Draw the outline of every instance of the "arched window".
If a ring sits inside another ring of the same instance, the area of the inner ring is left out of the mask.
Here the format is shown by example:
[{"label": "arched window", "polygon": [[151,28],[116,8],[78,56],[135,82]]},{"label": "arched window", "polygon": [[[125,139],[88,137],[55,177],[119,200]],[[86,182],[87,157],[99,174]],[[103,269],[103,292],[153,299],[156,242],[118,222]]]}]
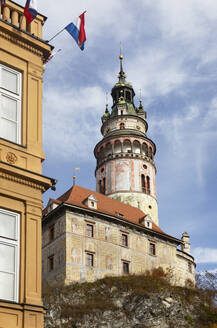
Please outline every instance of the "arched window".
[{"label": "arched window", "polygon": [[153,148],[149,147],[149,157],[152,158],[153,158],[152,149]]},{"label": "arched window", "polygon": [[138,141],[134,141],[133,144],[133,152],[137,154],[140,154],[141,152],[141,146],[139,142]]},{"label": "arched window", "polygon": [[121,142],[118,140],[116,140],[114,144],[114,153],[121,153]]},{"label": "arched window", "polygon": [[99,159],[102,159],[104,156],[104,150],[103,145],[101,148],[100,146],[99,155]]},{"label": "arched window", "polygon": [[99,180],[99,192],[103,194],[105,194],[106,179],[104,177],[103,180]]},{"label": "arched window", "polygon": [[132,148],[131,143],[129,140],[124,140],[123,145],[123,152],[130,153],[132,152]]},{"label": "arched window", "polygon": [[104,176],[103,181],[103,186],[102,193],[105,194],[106,186],[106,179]]},{"label": "arched window", "polygon": [[143,143],[142,146],[142,154],[144,155],[148,155],[148,147],[146,143]]},{"label": "arched window", "polygon": [[141,184],[142,192],[146,192],[146,183],[144,174],[142,174],[141,177]]},{"label": "arched window", "polygon": [[104,153],[105,157],[107,157],[107,156],[112,154],[112,147],[111,143],[107,143],[105,148]]},{"label": "arched window", "polygon": [[125,129],[125,124],[124,123],[120,123],[120,129]]},{"label": "arched window", "polygon": [[150,194],[150,177],[148,176],[147,175],[146,180],[147,184],[146,193],[149,194]]}]

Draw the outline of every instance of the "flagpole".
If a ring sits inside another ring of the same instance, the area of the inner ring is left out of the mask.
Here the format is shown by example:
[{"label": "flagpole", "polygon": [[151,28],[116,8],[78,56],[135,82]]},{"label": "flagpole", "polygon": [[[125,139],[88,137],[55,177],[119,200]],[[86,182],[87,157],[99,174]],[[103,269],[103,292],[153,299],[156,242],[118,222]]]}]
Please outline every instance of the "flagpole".
[{"label": "flagpole", "polygon": [[49,40],[48,39],[47,43],[54,39],[55,38],[61,33],[65,30],[65,26],[63,29],[56,34]]}]

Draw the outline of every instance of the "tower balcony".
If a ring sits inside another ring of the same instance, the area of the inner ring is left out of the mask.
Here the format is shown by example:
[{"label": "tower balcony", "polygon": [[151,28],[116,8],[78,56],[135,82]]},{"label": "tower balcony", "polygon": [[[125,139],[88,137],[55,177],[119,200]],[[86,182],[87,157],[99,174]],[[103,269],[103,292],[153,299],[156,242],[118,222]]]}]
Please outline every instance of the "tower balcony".
[{"label": "tower balcony", "polygon": [[19,31],[24,32],[33,36],[37,38],[42,39],[42,26],[43,26],[46,19],[46,17],[40,14],[37,15],[37,16],[31,24],[27,24],[26,19],[24,15],[24,8],[21,6],[17,4],[12,1],[7,0],[6,4],[0,5],[0,21],[2,21],[6,23],[10,26],[14,28]]},{"label": "tower balcony", "polygon": [[142,154],[135,153],[129,152],[122,152],[118,153],[110,153],[108,154],[102,158],[98,158],[97,161],[97,165],[96,170],[102,165],[106,162],[110,160],[113,160],[119,158],[127,158],[138,159],[143,160],[150,163],[155,167],[155,172],[156,170],[156,169],[154,161],[150,156]]}]

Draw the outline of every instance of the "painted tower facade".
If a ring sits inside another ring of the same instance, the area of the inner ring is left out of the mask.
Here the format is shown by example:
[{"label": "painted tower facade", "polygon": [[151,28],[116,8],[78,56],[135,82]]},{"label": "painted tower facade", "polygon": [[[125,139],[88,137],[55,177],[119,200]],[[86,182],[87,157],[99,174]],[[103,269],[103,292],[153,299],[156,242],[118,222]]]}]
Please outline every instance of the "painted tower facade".
[{"label": "painted tower facade", "polygon": [[102,124],[101,131],[103,138],[95,147],[94,152],[97,162],[95,174],[96,176],[96,191],[140,209],[145,213],[150,215],[153,221],[158,225],[158,210],[155,178],[156,170],[154,160],[154,156],[156,151],[156,147],[153,141],[147,137],[148,124],[146,120],[146,114],[141,101],[138,107],[135,106],[134,101],[135,92],[131,84],[126,81],[126,75],[123,70],[123,56],[120,54],[120,71],[118,75],[118,81],[112,89],[111,94],[113,100],[113,104],[110,112],[107,104],[105,112],[102,118]]}]

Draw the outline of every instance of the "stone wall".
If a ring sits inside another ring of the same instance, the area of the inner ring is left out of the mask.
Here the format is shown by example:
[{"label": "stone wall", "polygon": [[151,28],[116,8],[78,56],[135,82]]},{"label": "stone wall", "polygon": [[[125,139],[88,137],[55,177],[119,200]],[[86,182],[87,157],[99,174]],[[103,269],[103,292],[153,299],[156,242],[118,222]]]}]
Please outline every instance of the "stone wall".
[{"label": "stone wall", "polygon": [[[114,222],[109,222],[99,218],[67,211],[65,215],[56,220],[55,225],[55,239],[49,243],[49,228],[48,224],[44,229],[43,238],[43,278],[51,282],[61,281],[66,283],[88,281],[93,281],[104,277],[108,275],[123,275],[124,263],[128,263],[129,272],[136,274],[150,270],[161,266],[165,271],[168,270],[172,274],[174,283],[180,285],[184,285],[187,278],[194,282],[194,264],[191,256],[181,251],[177,251],[176,246],[177,244],[153,235],[141,231],[133,230],[127,227]],[[49,270],[49,266],[48,259],[53,253],[55,258],[53,270]],[[87,225],[93,226],[93,237],[87,237]],[[151,256],[150,249],[150,243],[155,245],[156,254]],[[61,250],[64,252],[63,261],[60,264],[58,255]],[[127,236],[127,245],[123,245],[123,235]],[[62,232],[57,231],[61,221],[63,223]],[[91,266],[88,261],[88,255],[94,260]],[[189,270],[189,263],[191,263],[191,273]]]}]

